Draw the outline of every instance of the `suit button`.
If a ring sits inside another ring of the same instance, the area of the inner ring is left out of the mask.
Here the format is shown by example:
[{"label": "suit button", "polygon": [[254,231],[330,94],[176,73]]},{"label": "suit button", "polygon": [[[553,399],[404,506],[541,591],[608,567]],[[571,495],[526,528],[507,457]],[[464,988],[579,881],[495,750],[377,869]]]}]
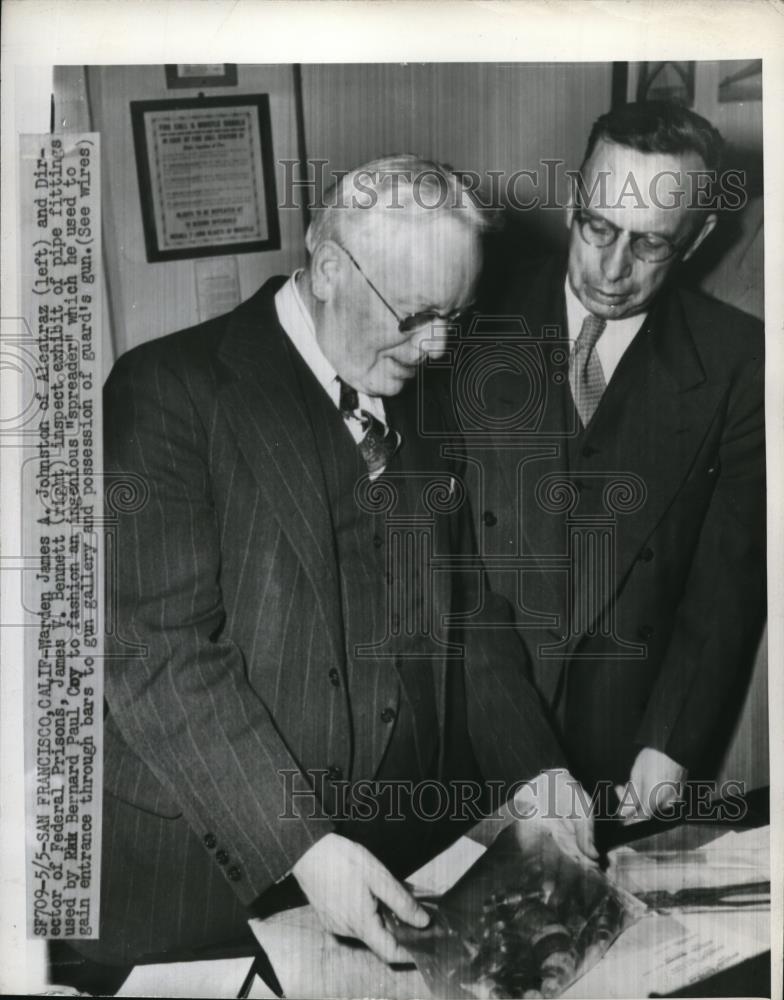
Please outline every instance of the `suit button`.
[{"label": "suit button", "polygon": [[332,781],[337,781],[341,780],[343,776],[343,772],[341,767],[337,765],[330,765],[327,770],[327,777]]},{"label": "suit button", "polygon": [[383,539],[380,535],[376,533],[373,537],[372,541],[375,548],[381,548],[383,545]]},{"label": "suit button", "polygon": [[490,510],[486,510],[483,514],[482,519],[484,524],[488,527],[494,527],[497,523],[497,518],[495,514]]},{"label": "suit button", "polygon": [[589,445],[585,445],[582,449],[582,457],[586,458],[590,458],[598,453],[598,449],[594,447]]},{"label": "suit button", "polygon": [[216,837],[213,833],[209,832],[203,836],[203,842],[207,848],[211,849],[215,848],[217,841]]},{"label": "suit button", "polygon": [[229,879],[235,882],[241,880],[241,872],[239,868],[235,866],[232,867],[227,870],[227,875]]},{"label": "suit button", "polygon": [[340,675],[338,670],[334,667],[329,670],[329,674],[328,674],[330,682],[336,688],[340,686]]},{"label": "suit button", "polygon": [[640,553],[638,558],[644,562],[649,562],[654,558],[654,553],[652,549],[646,546]]},{"label": "suit button", "polygon": [[393,722],[396,717],[396,711],[388,706],[381,711],[380,716],[381,720],[385,723],[389,724]]},{"label": "suit button", "polygon": [[643,625],[638,629],[638,634],[639,638],[645,641],[649,640],[653,637],[654,633],[654,629],[649,625]]},{"label": "suit button", "polygon": [[221,849],[217,851],[215,856],[218,863],[224,865],[228,862],[229,858],[228,854],[225,850]]}]

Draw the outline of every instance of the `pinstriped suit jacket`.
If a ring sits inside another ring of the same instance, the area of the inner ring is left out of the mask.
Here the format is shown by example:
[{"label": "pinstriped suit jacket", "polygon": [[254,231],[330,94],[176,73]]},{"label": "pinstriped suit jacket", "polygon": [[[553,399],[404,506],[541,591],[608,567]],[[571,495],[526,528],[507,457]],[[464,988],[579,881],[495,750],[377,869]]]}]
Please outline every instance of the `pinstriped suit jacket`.
[{"label": "pinstriped suit jacket", "polygon": [[[181,815],[200,839],[226,846],[232,864],[223,870],[241,902],[247,905],[285,873],[309,846],[332,827],[327,817],[310,816],[311,804],[287,795],[283,772],[339,766],[351,773],[351,713],[386,704],[395,678],[373,673],[351,690],[330,682],[330,671],[344,671],[346,659],[334,539],[320,459],[292,365],[291,346],[275,315],[274,295],[282,279],[274,279],[230,315],[136,348],[119,360],[107,384],[105,398],[105,467],[115,483],[130,472],[144,481],[148,494],[118,516],[113,592],[116,620],[106,672],[105,786],[108,792],[165,823]],[[513,630],[466,633],[465,679],[468,723],[475,755],[485,777],[518,780],[562,762],[561,754],[523,672],[523,648]],[[469,545],[470,514],[451,519],[441,546]],[[379,725],[362,754],[378,764],[389,736],[389,727]],[[448,610],[470,600],[448,576],[438,598]],[[435,664],[441,724],[447,664]],[[433,444],[433,472],[449,467]],[[200,885],[188,885],[182,891],[199,904]],[[128,892],[132,891],[133,856],[119,860],[128,867]]]}]

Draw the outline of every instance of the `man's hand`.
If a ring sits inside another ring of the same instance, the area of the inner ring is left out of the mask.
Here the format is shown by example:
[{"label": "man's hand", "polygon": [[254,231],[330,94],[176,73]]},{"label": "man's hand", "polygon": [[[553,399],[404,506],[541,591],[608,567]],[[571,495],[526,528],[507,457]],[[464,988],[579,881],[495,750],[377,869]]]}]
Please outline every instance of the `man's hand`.
[{"label": "man's hand", "polygon": [[338,834],[330,833],[311,846],[292,868],[292,872],[325,928],[332,933],[360,939],[385,962],[409,962],[411,957],[396,942],[379,912],[379,903],[383,903],[401,920],[415,927],[424,928],[429,922],[429,915],[375,857],[363,847]]},{"label": "man's hand", "polygon": [[514,810],[521,823],[531,823],[551,833],[555,841],[563,851],[575,859],[583,861],[587,858],[595,865],[599,856],[594,842],[593,815],[589,797],[578,782],[565,770],[542,771],[537,777],[519,789],[514,798]]},{"label": "man's hand", "polygon": [[683,784],[687,776],[687,770],[663,752],[650,747],[644,747],[638,754],[632,768],[629,782],[626,786],[618,785],[615,790],[621,803],[618,814],[625,826],[645,820],[681,799],[683,794]]}]

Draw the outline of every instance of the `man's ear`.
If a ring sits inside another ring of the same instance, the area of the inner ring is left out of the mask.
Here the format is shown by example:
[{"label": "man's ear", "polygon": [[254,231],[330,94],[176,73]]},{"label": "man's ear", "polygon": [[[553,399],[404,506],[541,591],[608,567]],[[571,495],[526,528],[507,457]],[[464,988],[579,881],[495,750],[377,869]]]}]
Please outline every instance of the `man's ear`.
[{"label": "man's ear", "polygon": [[688,260],[696,251],[702,243],[714,229],[718,221],[716,213],[709,213],[705,219],[703,225],[685,253],[682,258],[683,261]]},{"label": "man's ear", "polygon": [[331,301],[336,293],[340,280],[345,256],[341,251],[339,246],[333,240],[326,240],[318,244],[311,256],[310,265],[310,277],[311,289],[314,297],[323,303]]},{"label": "man's ear", "polygon": [[570,196],[565,209],[565,224],[567,229],[571,229],[572,223],[574,219],[574,202],[573,197]]}]

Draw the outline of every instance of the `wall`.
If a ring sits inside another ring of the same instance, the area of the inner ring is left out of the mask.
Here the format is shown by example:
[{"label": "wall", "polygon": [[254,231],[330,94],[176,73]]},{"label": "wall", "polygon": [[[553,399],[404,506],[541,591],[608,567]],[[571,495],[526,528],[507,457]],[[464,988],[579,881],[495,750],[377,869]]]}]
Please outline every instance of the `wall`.
[{"label": "wall", "polygon": [[[719,102],[719,85],[723,76],[731,71],[727,65],[723,69],[716,59],[695,62],[694,85],[694,110],[705,117],[719,130],[726,141],[736,148],[758,151],[761,156],[763,138],[762,102],[757,100]],[[627,84],[627,100],[635,101],[641,69],[641,63],[630,63]],[[742,69],[749,60],[738,59],[736,69]]]},{"label": "wall", "polygon": [[[535,169],[543,159],[563,158],[567,168],[579,167],[589,124],[610,105],[611,63],[558,64],[444,63],[436,64],[303,65],[304,115],[308,157],[329,159],[329,169],[346,169],[387,153],[410,152],[448,163],[458,170],[501,171],[507,176],[522,168]],[[562,225],[562,211],[552,211],[528,220],[531,228],[551,231]],[[517,193],[521,199],[532,193],[523,181]]]},{"label": "wall", "polygon": [[579,165],[588,124],[610,105],[611,68],[609,63],[560,64],[432,64],[305,65],[302,70],[308,156],[328,158],[339,170],[386,153],[408,151],[448,162],[457,169],[513,171],[547,157],[562,157],[573,166]]},{"label": "wall", "polygon": [[[141,66],[71,67],[68,74],[60,74],[61,86],[55,91],[58,121],[62,121],[62,108],[75,114],[80,110],[74,96],[82,90],[94,128],[101,132],[104,151],[104,225],[107,275],[110,292],[114,355],[119,355],[138,343],[198,322],[194,260],[148,263],[146,259],[129,104],[131,100],[195,97],[201,91],[207,97],[249,93],[269,93],[271,122],[278,193],[282,190],[283,174],[277,160],[297,157],[293,78],[291,66],[239,66],[237,87],[167,90],[163,66]],[[280,209],[281,251],[237,255],[241,299],[247,298],[271,275],[290,272],[300,260],[303,232],[301,211]]]}]

